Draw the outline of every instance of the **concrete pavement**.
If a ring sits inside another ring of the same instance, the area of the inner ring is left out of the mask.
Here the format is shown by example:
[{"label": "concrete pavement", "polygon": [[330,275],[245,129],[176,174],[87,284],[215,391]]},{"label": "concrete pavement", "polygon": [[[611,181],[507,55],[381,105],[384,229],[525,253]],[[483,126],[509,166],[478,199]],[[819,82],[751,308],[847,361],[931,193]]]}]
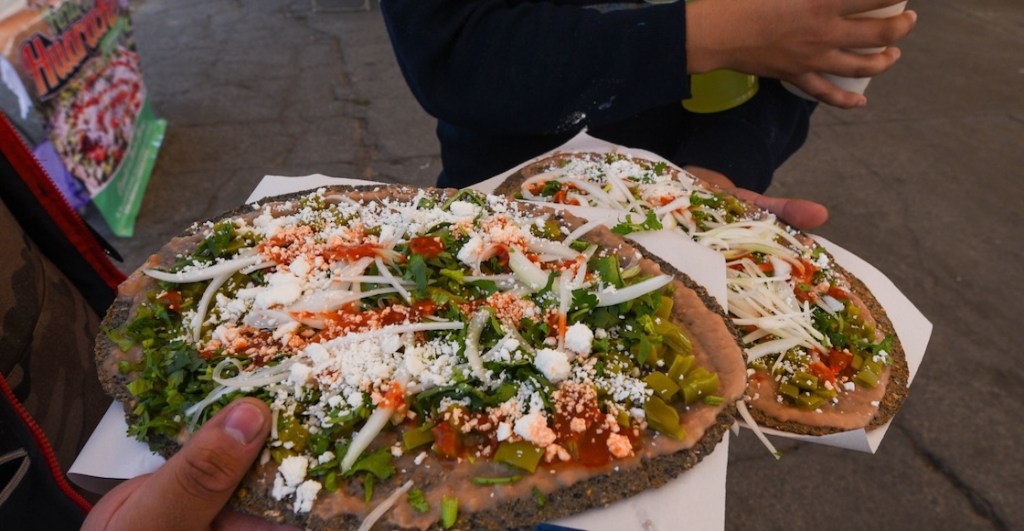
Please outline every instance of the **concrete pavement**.
[{"label": "concrete pavement", "polygon": [[[731,442],[726,521],[727,529],[1024,529],[1024,461],[1016,451],[1023,439],[1024,375],[1018,329],[1024,310],[1024,238],[1019,231],[1024,221],[1024,5],[1017,0],[911,2],[920,15],[916,32],[905,42],[900,66],[872,82],[869,108],[856,111],[818,110],[807,146],[778,172],[771,194],[808,197],[829,205],[833,217],[820,233],[873,263],[913,300],[935,326],[928,352],[907,401],[877,454],[869,455],[815,445],[780,442],[787,455],[776,463],[747,431]],[[432,121],[412,98],[399,73],[378,12],[313,12],[311,0],[230,2],[133,0],[135,29],[146,82],[156,111],[168,121],[167,135],[132,239],[111,239],[125,256],[124,270],[134,269],[154,250],[193,221],[211,217],[241,202],[264,174],[297,175],[316,173],[419,185],[431,185],[440,165]],[[340,0],[318,0],[321,7],[339,6]]]}]

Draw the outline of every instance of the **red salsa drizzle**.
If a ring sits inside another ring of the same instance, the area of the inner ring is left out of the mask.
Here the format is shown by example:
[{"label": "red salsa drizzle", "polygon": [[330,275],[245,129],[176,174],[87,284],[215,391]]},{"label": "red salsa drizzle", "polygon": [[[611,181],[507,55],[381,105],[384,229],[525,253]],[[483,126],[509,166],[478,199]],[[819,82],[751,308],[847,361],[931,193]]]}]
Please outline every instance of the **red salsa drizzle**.
[{"label": "red salsa drizzle", "polygon": [[444,249],[443,244],[439,237],[427,236],[419,236],[409,240],[408,245],[410,252],[424,257],[429,259],[438,256]]}]

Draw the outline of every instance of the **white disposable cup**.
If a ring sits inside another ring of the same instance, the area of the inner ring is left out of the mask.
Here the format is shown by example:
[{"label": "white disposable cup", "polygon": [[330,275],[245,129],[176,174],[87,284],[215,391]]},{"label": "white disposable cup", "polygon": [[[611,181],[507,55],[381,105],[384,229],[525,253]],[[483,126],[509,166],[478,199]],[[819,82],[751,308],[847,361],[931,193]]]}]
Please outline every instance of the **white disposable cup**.
[{"label": "white disposable cup", "polygon": [[[872,78],[868,77],[860,78],[845,77],[822,73],[823,77],[843,90],[860,94],[864,93]],[[851,15],[851,18],[889,18],[902,13],[905,9],[907,1],[904,1],[882,8],[862,13]],[[809,100],[816,100],[800,89],[786,82],[781,83],[792,93]],[[876,47],[850,50],[858,53],[867,54],[873,54],[883,52],[886,47]]]}]

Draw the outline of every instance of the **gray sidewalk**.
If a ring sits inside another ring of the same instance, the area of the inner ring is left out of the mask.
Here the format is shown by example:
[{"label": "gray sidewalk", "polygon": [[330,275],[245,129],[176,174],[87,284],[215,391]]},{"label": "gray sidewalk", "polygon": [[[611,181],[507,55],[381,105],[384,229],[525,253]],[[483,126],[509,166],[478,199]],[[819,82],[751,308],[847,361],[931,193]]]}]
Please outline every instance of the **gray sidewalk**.
[{"label": "gray sidewalk", "polygon": [[[1024,182],[1024,4],[1017,0],[911,0],[920,17],[916,32],[905,42],[900,66],[872,82],[869,108],[857,111],[818,110],[807,146],[778,172],[771,194],[808,197],[829,205],[832,217],[820,233],[873,263],[915,302],[935,326],[928,353],[904,406],[876,455],[781,441],[785,457],[776,463],[747,431],[732,440],[728,478],[726,528],[731,529],[1024,529],[1024,460],[1017,450],[1024,438],[1024,373],[1019,323],[1024,313]],[[193,221],[217,215],[242,201],[263,175],[323,174],[422,185],[432,184],[440,166],[433,122],[412,98],[398,70],[378,12],[312,12],[312,0],[228,2],[165,0],[133,0],[135,27],[145,78],[156,111],[170,123],[133,239],[110,239],[125,255],[124,270],[134,269],[153,251]],[[341,5],[342,0],[319,0],[319,6]]]}]

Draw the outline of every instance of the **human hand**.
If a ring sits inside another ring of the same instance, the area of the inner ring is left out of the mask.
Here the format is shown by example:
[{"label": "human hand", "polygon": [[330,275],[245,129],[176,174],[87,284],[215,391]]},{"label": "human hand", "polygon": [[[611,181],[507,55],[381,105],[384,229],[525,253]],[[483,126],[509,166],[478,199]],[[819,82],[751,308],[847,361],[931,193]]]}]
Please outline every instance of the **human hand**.
[{"label": "human hand", "polygon": [[765,196],[749,190],[736,187],[730,179],[719,172],[695,166],[684,166],[686,171],[703,180],[712,183],[744,200],[773,213],[793,227],[804,230],[814,229],[824,224],[828,218],[828,211],[826,207],[818,203],[804,199],[782,198]]},{"label": "human hand", "polygon": [[244,398],[230,404],[210,420],[171,458],[156,472],[128,480],[106,494],[90,512],[83,526],[83,530],[118,529],[143,529],[161,531],[215,529],[283,529],[279,525],[225,508],[226,503],[262,449],[270,430],[270,411],[261,400]]},{"label": "human hand", "polygon": [[[688,69],[690,73],[700,73],[723,68],[787,81],[818,100],[842,108],[860,107],[867,103],[863,95],[842,90],[820,75],[826,73],[844,77],[872,77],[889,69],[900,58],[900,50],[892,45],[908,35],[914,27],[917,16],[912,10],[886,19],[854,18],[849,16],[895,4],[897,0],[693,0],[687,4],[686,38]],[[860,54],[852,49],[886,47],[881,53]]]}]

